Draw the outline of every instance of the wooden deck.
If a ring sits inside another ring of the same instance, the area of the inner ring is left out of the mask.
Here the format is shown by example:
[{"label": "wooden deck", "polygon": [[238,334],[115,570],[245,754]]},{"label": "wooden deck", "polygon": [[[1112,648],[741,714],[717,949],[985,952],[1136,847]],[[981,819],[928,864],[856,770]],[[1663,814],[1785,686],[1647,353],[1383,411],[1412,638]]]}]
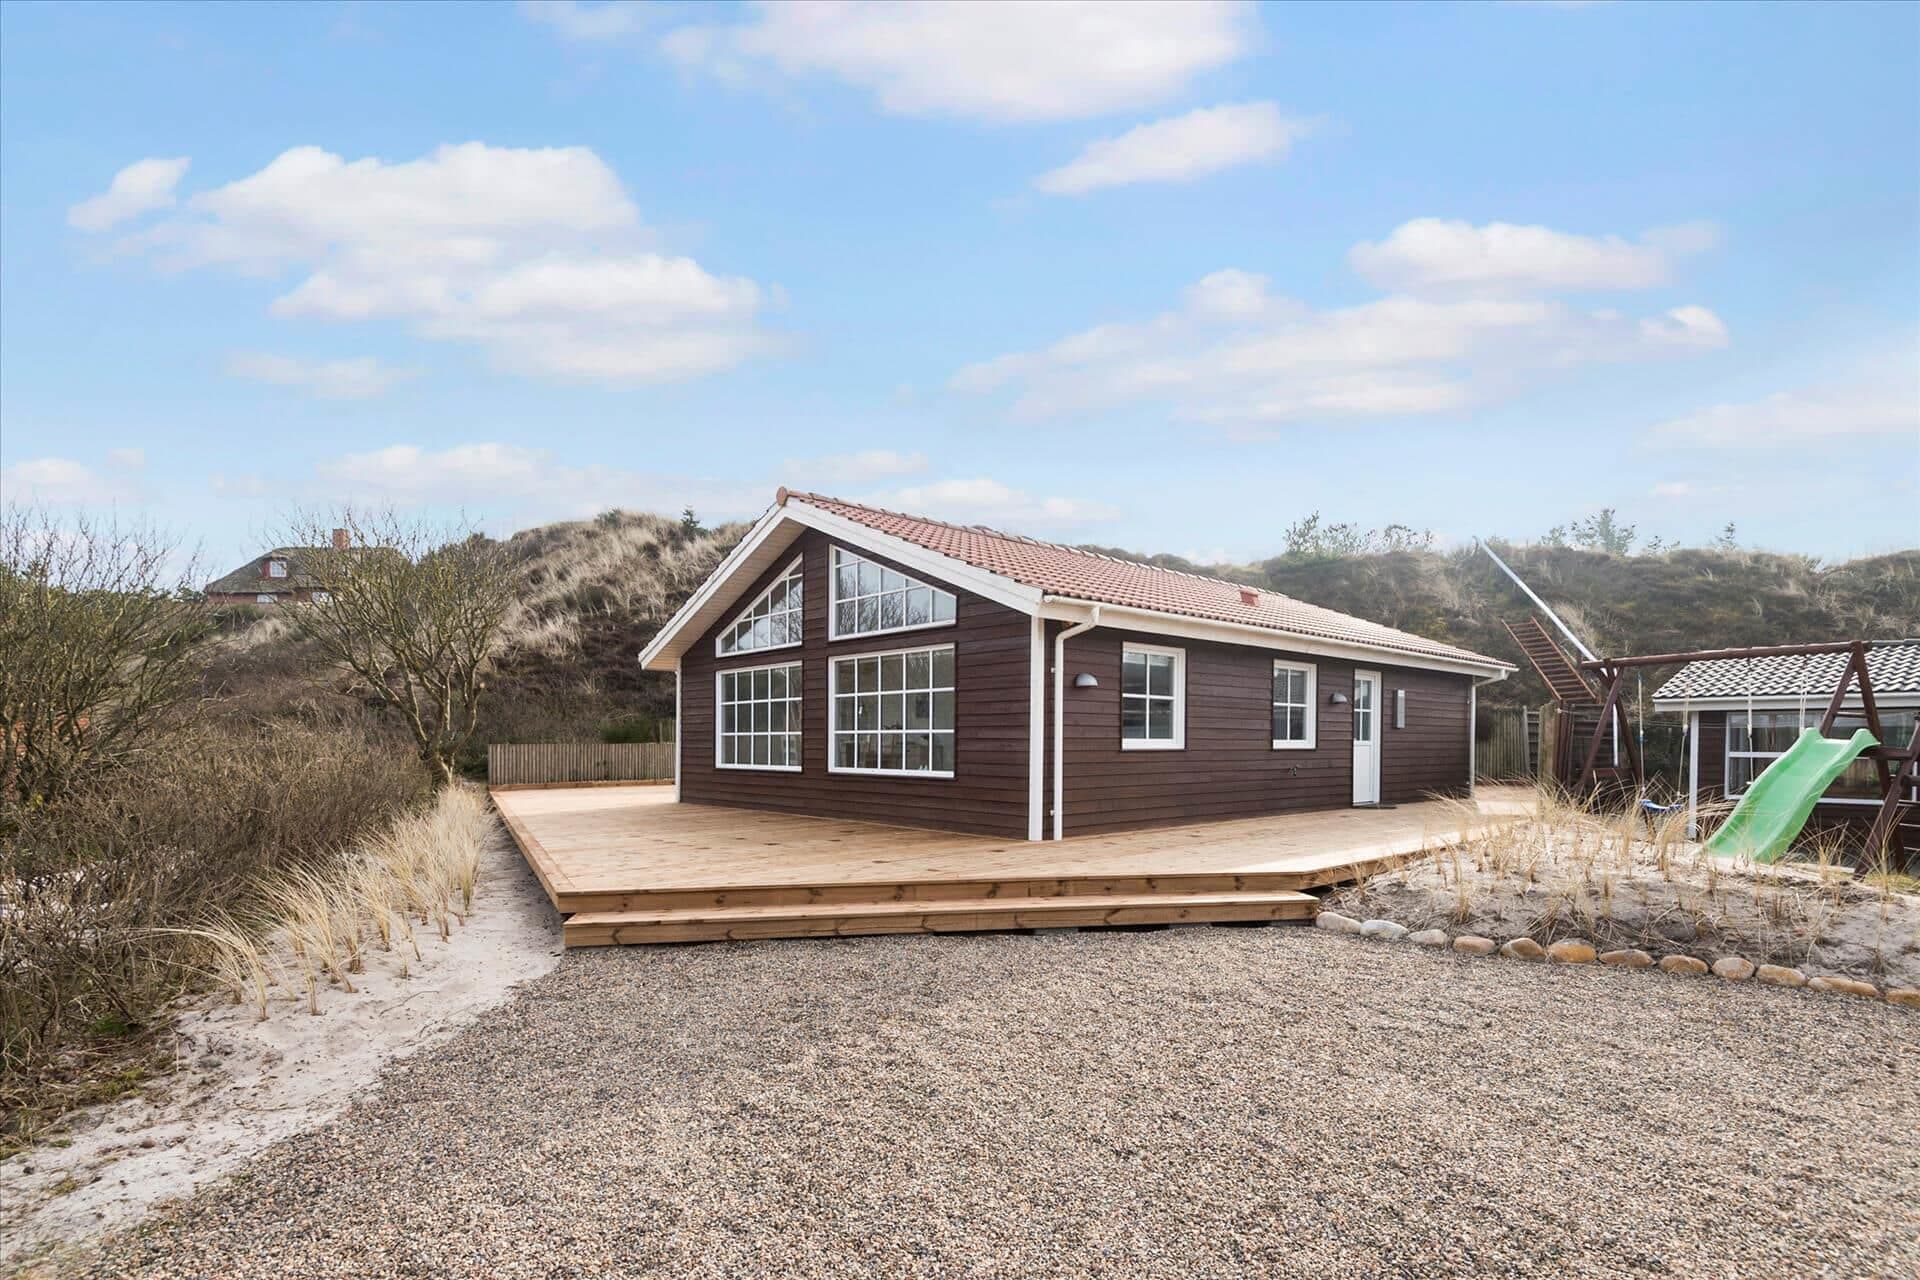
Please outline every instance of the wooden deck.
[{"label": "wooden deck", "polygon": [[676,803],[666,787],[602,787],[494,791],[493,802],[566,923],[566,945],[1164,923],[1312,919],[1318,903],[1306,890],[1354,879],[1477,826],[1525,813],[1531,793],[1518,788],[1482,788],[1473,814],[1442,802],[1246,819],[1034,843],[853,821]]}]

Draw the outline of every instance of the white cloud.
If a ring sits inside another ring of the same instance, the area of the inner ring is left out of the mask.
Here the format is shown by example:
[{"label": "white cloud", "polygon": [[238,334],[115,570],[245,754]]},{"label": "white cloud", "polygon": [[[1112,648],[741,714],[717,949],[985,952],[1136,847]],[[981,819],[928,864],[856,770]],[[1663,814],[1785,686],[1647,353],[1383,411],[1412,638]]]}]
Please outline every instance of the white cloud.
[{"label": "white cloud", "polygon": [[31,459],[0,468],[0,498],[18,503],[76,504],[107,503],[135,500],[139,495],[131,477],[125,473],[144,465],[144,455],[139,463],[129,464],[124,455],[127,451],[115,450],[109,457],[109,468],[103,471],[74,459],[55,457]]},{"label": "white cloud", "polygon": [[1665,481],[1654,484],[1649,492],[1655,497],[1674,499],[1687,498],[1695,493],[1695,488],[1691,483],[1683,481]]},{"label": "white cloud", "polygon": [[392,164],[373,158],[351,161],[313,146],[290,149],[253,175],[192,196],[182,210],[120,244],[170,272],[212,268],[271,276],[293,271],[299,279],[270,306],[276,316],[338,321],[399,320],[427,339],[477,345],[502,369],[558,379],[633,384],[663,382],[722,370],[773,347],[757,317],[779,295],[748,279],[714,275],[691,259],[658,253],[619,177],[587,147],[516,149],[477,143],[442,146],[420,159]]},{"label": "white cloud", "polygon": [[1594,237],[1501,222],[1477,226],[1458,220],[1419,218],[1400,225],[1383,242],[1358,244],[1350,251],[1350,262],[1360,274],[1381,287],[1420,293],[1440,291],[1500,291],[1523,292],[1592,289],[1629,290],[1668,283],[1675,258],[1711,247],[1717,237],[1711,227],[1701,224],[1655,230],[1636,243],[1614,236]]},{"label": "white cloud", "polygon": [[[611,507],[672,512],[691,506],[708,521],[755,516],[769,505],[783,477],[710,478],[566,463],[547,450],[492,441],[464,443],[436,450],[406,443],[342,456],[320,464],[311,490],[321,500],[387,501],[405,505],[462,507],[477,517],[547,519],[585,516]],[[886,490],[847,493],[842,496],[916,514],[970,523],[983,522],[1022,530],[1057,531],[1116,518],[1114,506],[1065,497],[1035,495],[986,477],[942,479]],[[875,482],[926,469],[925,458],[881,450],[786,463],[787,470],[814,476],[837,467],[849,483]],[[269,489],[258,477],[216,477],[216,487],[231,493],[255,493]]]},{"label": "white cloud", "polygon": [[1121,5],[1089,0],[1006,0],[988,5],[960,0],[790,0],[757,5],[750,20],[734,24],[683,26],[666,34],[662,47],[673,59],[735,83],[749,81],[765,67],[789,76],[826,75],[874,93],[888,113],[1006,121],[1084,118],[1144,106],[1180,92],[1194,76],[1247,54],[1257,34],[1252,6],[1232,0],[1143,0]]},{"label": "white cloud", "polygon": [[1639,319],[1613,310],[1584,310],[1557,299],[1530,297],[1430,298],[1392,294],[1343,308],[1321,309],[1272,293],[1266,276],[1230,268],[1204,277],[1186,290],[1179,306],[1141,322],[1101,324],[1038,349],[1009,353],[965,367],[951,379],[954,389],[975,394],[1009,393],[1016,418],[1039,419],[1142,402],[1165,403],[1176,416],[1245,431],[1306,419],[1399,417],[1454,411],[1509,396],[1530,379],[1579,364],[1639,360],[1724,346],[1728,331],[1713,311],[1691,304]]},{"label": "white cloud", "polygon": [[372,357],[324,361],[305,361],[275,354],[242,352],[229,356],[225,368],[230,376],[296,389],[320,398],[351,400],[377,397],[399,382],[414,375],[417,371],[389,366]]},{"label": "white cloud", "polygon": [[107,191],[72,206],[67,213],[68,225],[90,232],[104,231],[147,212],[172,206],[176,203],[175,189],[189,167],[190,157],[142,159],[121,169],[113,178]]},{"label": "white cloud", "polygon": [[1273,102],[1253,102],[1198,110],[1138,126],[1116,137],[1098,140],[1088,145],[1075,160],[1036,179],[1034,186],[1051,195],[1077,195],[1103,188],[1146,182],[1186,182],[1240,165],[1281,156],[1312,127],[1307,121],[1287,118]]},{"label": "white cloud", "polygon": [[146,468],[147,456],[143,449],[137,447],[111,448],[106,455],[108,464],[113,467],[125,470],[140,470]]},{"label": "white cloud", "polygon": [[1920,366],[1911,350],[1864,364],[1849,378],[1822,385],[1780,392],[1752,401],[1720,403],[1657,425],[1650,434],[1664,445],[1725,450],[1755,450],[1824,444],[1883,436],[1904,436],[1910,448],[1920,437]]},{"label": "white cloud", "polygon": [[924,472],[928,466],[926,454],[918,452],[906,453],[885,449],[874,449],[807,459],[790,459],[784,464],[783,472],[795,487],[828,489],[838,486],[866,485],[882,479]]},{"label": "white cloud", "polygon": [[520,9],[531,20],[551,27],[568,40],[587,42],[611,40],[633,35],[645,29],[648,24],[647,6],[639,0],[611,0],[598,4],[579,3],[575,0],[521,0]]},{"label": "white cloud", "polygon": [[1119,517],[1119,509],[1109,504],[1060,496],[1037,496],[987,477],[942,480],[868,495],[857,500],[902,512],[960,523],[979,523],[1014,531],[1050,531],[1110,521]]}]

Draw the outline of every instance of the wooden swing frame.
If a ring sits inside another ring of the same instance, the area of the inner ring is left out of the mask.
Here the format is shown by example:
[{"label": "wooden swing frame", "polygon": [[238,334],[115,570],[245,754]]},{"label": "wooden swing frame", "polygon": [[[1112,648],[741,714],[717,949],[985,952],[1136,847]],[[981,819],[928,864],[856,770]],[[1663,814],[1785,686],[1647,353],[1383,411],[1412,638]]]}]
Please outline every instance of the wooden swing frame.
[{"label": "wooden swing frame", "polygon": [[1597,659],[1580,662],[1580,670],[1595,672],[1606,686],[1602,708],[1574,792],[1585,795],[1599,780],[1599,757],[1610,730],[1616,728],[1637,790],[1644,786],[1644,771],[1634,735],[1629,731],[1623,699],[1625,673],[1632,668],[1680,665],[1699,661],[1742,660],[1781,656],[1808,656],[1844,653],[1850,655],[1818,727],[1822,736],[1829,736],[1851,690],[1857,686],[1863,717],[1879,744],[1862,753],[1875,764],[1883,799],[1867,834],[1865,854],[1856,873],[1886,853],[1893,865],[1904,865],[1910,856],[1901,831],[1901,815],[1915,805],[1906,795],[1920,780],[1920,713],[1916,713],[1916,729],[1905,748],[1888,747],[1866,660],[1872,642],[1857,640],[1819,644],[1761,646]]}]

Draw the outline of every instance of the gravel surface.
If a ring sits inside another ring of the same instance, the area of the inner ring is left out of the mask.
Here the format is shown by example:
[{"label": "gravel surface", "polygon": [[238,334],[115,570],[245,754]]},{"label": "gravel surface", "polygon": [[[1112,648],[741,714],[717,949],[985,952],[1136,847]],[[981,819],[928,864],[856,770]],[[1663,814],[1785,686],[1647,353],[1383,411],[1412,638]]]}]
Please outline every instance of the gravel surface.
[{"label": "gravel surface", "polygon": [[1484,960],[1283,927],[759,943],[578,952],[430,1056],[389,1070],[382,1088],[333,1123],[275,1146],[240,1174],[114,1245],[94,1274],[166,1276],[953,1276],[1910,1275],[1920,1261],[1920,1015],[1881,1004],[1703,979]]}]

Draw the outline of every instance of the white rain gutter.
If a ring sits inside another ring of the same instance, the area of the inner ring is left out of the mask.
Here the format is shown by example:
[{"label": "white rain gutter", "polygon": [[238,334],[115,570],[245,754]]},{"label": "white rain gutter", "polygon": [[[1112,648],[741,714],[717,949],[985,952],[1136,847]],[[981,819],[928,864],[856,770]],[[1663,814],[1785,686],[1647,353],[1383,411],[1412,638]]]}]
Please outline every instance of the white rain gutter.
[{"label": "white rain gutter", "polygon": [[1052,839],[1056,841],[1063,839],[1064,746],[1064,665],[1065,642],[1070,638],[1097,627],[1102,608],[1095,604],[1085,620],[1061,631],[1055,636],[1054,657],[1052,816]]}]

